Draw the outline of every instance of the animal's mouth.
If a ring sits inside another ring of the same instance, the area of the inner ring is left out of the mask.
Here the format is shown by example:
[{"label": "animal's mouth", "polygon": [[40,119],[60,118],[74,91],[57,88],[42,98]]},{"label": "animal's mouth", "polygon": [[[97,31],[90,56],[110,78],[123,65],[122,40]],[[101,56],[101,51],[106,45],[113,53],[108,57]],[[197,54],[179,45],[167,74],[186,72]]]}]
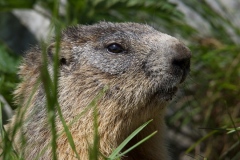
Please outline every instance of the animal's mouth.
[{"label": "animal's mouth", "polygon": [[[189,71],[184,71],[180,77],[179,75],[177,81],[174,77],[174,80],[173,78],[169,78],[161,83],[160,86],[158,83],[157,87],[156,85],[153,93],[153,97],[158,99],[168,101],[172,100],[178,90],[178,88],[185,80],[187,76],[188,72]],[[172,77],[176,75],[171,75]]]},{"label": "animal's mouth", "polygon": [[157,89],[154,93],[153,96],[154,98],[161,99],[167,101],[172,100],[176,93],[178,89],[178,88],[179,87],[175,86],[171,88],[162,88],[162,87]]}]

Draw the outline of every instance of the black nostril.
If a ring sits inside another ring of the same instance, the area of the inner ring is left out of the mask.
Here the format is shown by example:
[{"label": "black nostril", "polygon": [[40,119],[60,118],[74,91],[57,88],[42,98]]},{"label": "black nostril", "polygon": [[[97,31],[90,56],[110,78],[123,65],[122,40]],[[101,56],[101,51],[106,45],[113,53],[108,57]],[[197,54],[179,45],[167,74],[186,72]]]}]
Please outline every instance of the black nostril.
[{"label": "black nostril", "polygon": [[190,58],[184,58],[176,59],[176,58],[172,60],[172,66],[173,72],[177,75],[179,72],[180,69],[182,72],[182,77],[180,83],[181,83],[185,80],[187,75],[190,70]]},{"label": "black nostril", "polygon": [[174,50],[172,52],[171,62],[173,67],[176,68],[178,68],[184,71],[184,72],[189,71],[190,66],[190,62],[191,54],[190,50],[182,44],[181,43],[177,43],[176,45],[175,43]]},{"label": "black nostril", "polygon": [[172,60],[172,64],[174,67],[178,67],[183,70],[189,70],[190,66],[190,58],[175,58]]},{"label": "black nostril", "polygon": [[60,65],[67,65],[67,60],[65,58],[61,58],[60,61]]}]

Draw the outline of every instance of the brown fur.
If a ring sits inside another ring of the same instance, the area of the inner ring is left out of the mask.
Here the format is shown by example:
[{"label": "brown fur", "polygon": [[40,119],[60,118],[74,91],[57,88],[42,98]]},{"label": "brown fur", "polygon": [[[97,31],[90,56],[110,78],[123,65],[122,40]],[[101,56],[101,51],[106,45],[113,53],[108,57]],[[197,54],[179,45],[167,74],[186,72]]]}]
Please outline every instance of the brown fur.
[{"label": "brown fur", "polygon": [[[176,91],[176,87],[184,80],[189,70],[190,51],[180,42],[175,38],[159,32],[148,26],[134,23],[110,23],[102,22],[98,24],[90,26],[79,26],[69,28],[63,32],[60,44],[60,61],[63,62],[59,67],[58,99],[65,121],[69,124],[81,113],[105,86],[109,88],[100,99],[97,104],[98,114],[98,129],[100,140],[99,149],[104,156],[109,156],[113,150],[137,128],[148,120],[153,119],[153,121],[131,141],[128,147],[155,131],[159,131],[156,135],[123,157],[124,160],[142,159],[147,160],[164,160],[169,159],[165,142],[165,129],[164,118],[165,108],[168,102],[174,95]],[[44,89],[40,83],[28,107],[24,117],[25,121],[23,126],[24,134],[27,140],[24,157],[29,160],[34,158],[51,141],[51,132],[47,121]],[[20,69],[19,74],[23,80],[19,85],[14,94],[18,97],[18,102],[22,106],[19,112],[23,111],[27,104],[33,89],[37,84],[40,74],[40,70],[42,66],[41,49],[37,48],[33,48],[26,55]],[[92,108],[69,127],[69,128],[75,143],[77,151],[82,160],[88,159],[88,151],[89,147],[93,142],[93,119]],[[58,138],[57,143],[57,154],[59,159],[76,159],[65,134],[61,134]],[[106,50],[111,43],[119,43],[124,49],[125,53],[112,53]],[[53,65],[52,58],[55,52],[55,43],[53,42],[47,49],[49,62],[48,63],[50,73]],[[46,152],[42,154],[41,159],[51,159],[52,153],[49,147]],[[63,127],[57,115],[56,122],[56,128],[58,133],[62,133]],[[24,149],[19,147],[22,140],[15,138],[18,150]],[[12,119],[12,125],[16,120],[16,116]]]}]

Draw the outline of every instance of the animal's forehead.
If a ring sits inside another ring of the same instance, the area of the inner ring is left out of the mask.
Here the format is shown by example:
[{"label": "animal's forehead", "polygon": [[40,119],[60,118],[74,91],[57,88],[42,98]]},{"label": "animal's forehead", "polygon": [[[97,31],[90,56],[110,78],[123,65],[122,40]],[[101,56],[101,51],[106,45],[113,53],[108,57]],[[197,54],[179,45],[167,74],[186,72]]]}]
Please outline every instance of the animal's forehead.
[{"label": "animal's forehead", "polygon": [[117,34],[121,35],[122,34],[123,36],[128,34],[133,36],[140,37],[143,35],[153,34],[157,34],[161,33],[157,31],[153,28],[149,26],[144,24],[132,23],[116,23],[102,22],[97,24],[91,25],[80,25],[75,27],[71,27],[65,30],[63,34],[65,38],[66,37],[71,39],[75,39],[84,38],[86,42],[87,41],[97,39],[106,35]]},{"label": "animal's forehead", "polygon": [[116,23],[102,22],[97,24],[90,26],[92,27],[88,26],[88,29],[93,31],[95,30],[105,32],[118,32],[116,31],[123,32],[132,32],[138,34],[140,34],[152,32],[157,32],[153,28],[147,25],[135,23]]}]

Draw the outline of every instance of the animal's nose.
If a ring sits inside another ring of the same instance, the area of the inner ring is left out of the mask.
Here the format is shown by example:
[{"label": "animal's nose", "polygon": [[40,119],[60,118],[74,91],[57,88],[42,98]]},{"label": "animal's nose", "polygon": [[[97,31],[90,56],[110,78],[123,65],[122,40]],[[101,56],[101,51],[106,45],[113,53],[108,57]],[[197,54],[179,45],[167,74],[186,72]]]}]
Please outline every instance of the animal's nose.
[{"label": "animal's nose", "polygon": [[170,61],[171,65],[171,69],[173,73],[178,74],[179,70],[181,72],[183,72],[183,74],[181,82],[185,80],[186,76],[190,69],[190,63],[191,53],[189,49],[182,44],[180,43],[176,43],[178,44],[175,44],[174,48],[171,52]]},{"label": "animal's nose", "polygon": [[185,47],[183,45],[177,44],[174,51],[172,51],[171,56],[172,60],[171,58],[171,63],[173,66],[174,67],[178,67],[183,70],[188,69],[190,68],[190,64],[191,52]]},{"label": "animal's nose", "polygon": [[183,70],[185,70],[189,68],[190,66],[190,58],[174,58],[172,61],[172,65],[178,67]]}]

